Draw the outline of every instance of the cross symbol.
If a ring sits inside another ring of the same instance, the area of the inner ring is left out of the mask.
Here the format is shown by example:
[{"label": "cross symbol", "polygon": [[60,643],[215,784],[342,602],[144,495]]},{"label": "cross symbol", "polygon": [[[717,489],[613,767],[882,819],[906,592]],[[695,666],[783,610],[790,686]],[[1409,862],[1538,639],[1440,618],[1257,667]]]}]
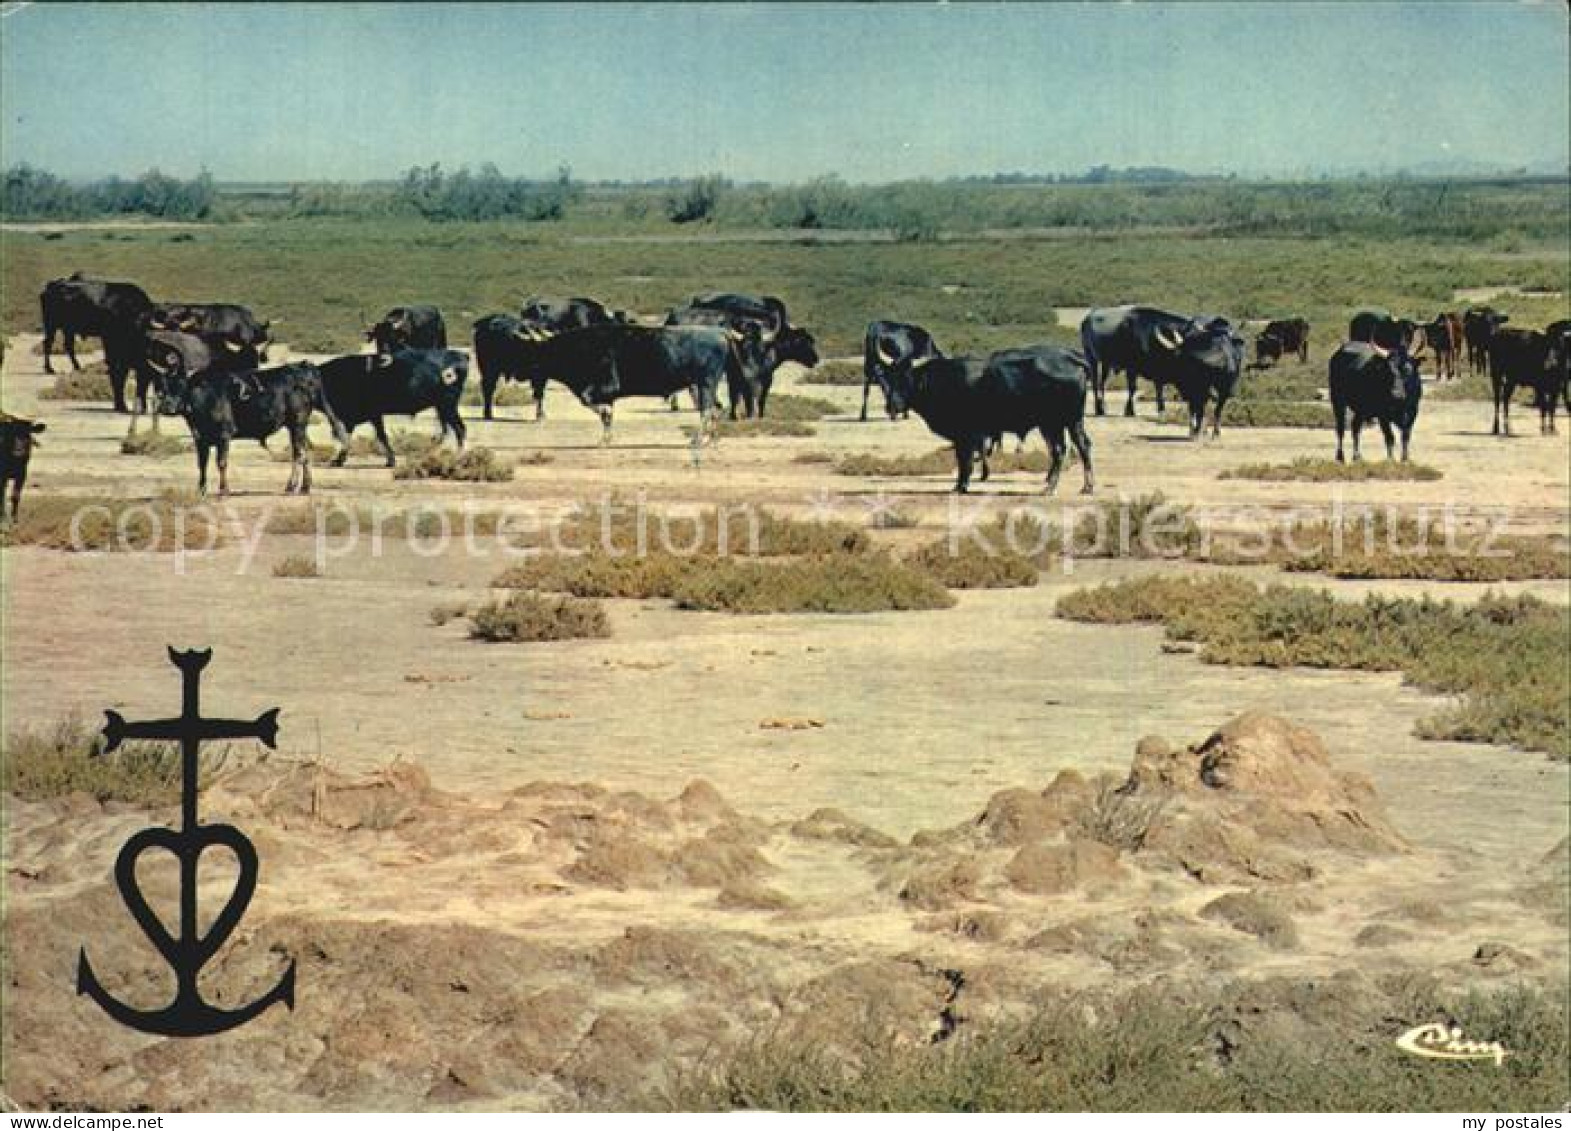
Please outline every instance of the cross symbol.
[{"label": "cross symbol", "polygon": [[[179,652],[170,647],[169,658],[182,672],[183,704],[179,717],[128,723],[117,711],[106,711],[105,755],[129,739],[179,742],[182,750],[182,822],[180,828],[147,827],[126,840],[115,862],[115,881],[134,918],[177,977],[175,1000],[162,1009],[144,1010],[129,1006],[108,994],[95,975],[83,949],[79,956],[77,988],[118,1021],[139,1031],[169,1036],[196,1036],[220,1033],[246,1023],[278,1001],[293,1009],[295,976],[294,960],[271,992],[243,1007],[227,1011],[203,1000],[197,981],[200,971],[237,927],[255,890],[259,866],[254,844],[231,824],[201,825],[197,813],[200,744],[213,740],[255,738],[272,748],[276,745],[278,708],[268,710],[251,721],[203,718],[200,709],[200,677],[212,657],[211,650]],[[137,860],[148,851],[164,851],[176,858],[180,867],[180,902],[178,935],[173,934],[149,904],[137,880]],[[211,846],[229,850],[239,866],[235,889],[204,935],[198,932],[198,864],[203,852]]]}]

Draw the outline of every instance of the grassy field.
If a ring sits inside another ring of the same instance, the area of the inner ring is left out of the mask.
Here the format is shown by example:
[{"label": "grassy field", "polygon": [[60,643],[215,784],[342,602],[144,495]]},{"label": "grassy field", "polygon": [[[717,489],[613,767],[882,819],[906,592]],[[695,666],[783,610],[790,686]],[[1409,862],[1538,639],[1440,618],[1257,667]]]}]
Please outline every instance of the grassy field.
[{"label": "grassy field", "polygon": [[[654,315],[702,290],[733,289],[780,294],[799,322],[816,332],[825,356],[858,354],[865,323],[876,316],[922,323],[952,352],[1048,340],[1073,341],[1076,331],[1059,325],[1053,309],[1140,300],[1183,310],[1215,310],[1240,319],[1300,313],[1316,327],[1311,371],[1316,374],[1351,310],[1371,304],[1418,315],[1455,307],[1454,289],[1490,285],[1566,289],[1567,261],[1563,245],[1515,241],[1478,243],[1413,239],[1212,237],[1178,231],[1093,234],[1023,232],[922,242],[833,242],[775,234],[759,241],[727,242],[711,228],[639,234],[635,225],[616,235],[574,226],[509,223],[442,224],[413,219],[325,220],[251,222],[187,229],[7,231],[0,235],[5,333],[38,329],[37,295],[44,281],[76,271],[137,281],[155,297],[239,301],[274,321],[279,338],[307,351],[358,350],[364,324],[391,305],[426,300],[443,308],[453,340],[465,344],[474,317],[515,308],[528,293],[587,293],[617,307]],[[1564,299],[1504,295],[1491,302],[1525,326],[1564,317]]]}]

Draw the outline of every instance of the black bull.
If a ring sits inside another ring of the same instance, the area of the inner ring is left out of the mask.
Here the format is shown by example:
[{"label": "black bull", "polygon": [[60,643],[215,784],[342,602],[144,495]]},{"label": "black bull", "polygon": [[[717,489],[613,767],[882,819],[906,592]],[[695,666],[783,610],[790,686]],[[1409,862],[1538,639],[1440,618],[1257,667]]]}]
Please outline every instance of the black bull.
[{"label": "black bull", "polygon": [[458,409],[468,372],[468,359],[458,351],[442,349],[401,349],[385,354],[343,356],[321,365],[322,387],[334,435],[341,447],[333,462],[341,466],[348,457],[350,434],[361,424],[370,423],[384,451],[387,467],[395,466],[395,456],[385,430],[385,415],[415,415],[427,409],[435,409],[444,433],[452,432],[461,450],[466,438],[466,427]]},{"label": "black bull", "polygon": [[603,424],[602,443],[610,443],[614,401],[631,396],[667,397],[689,390],[700,415],[700,426],[694,436],[695,449],[711,433],[721,380],[727,380],[735,390],[754,380],[764,357],[756,334],[708,327],[651,327],[611,324],[571,331],[548,338],[515,337],[513,365],[525,381],[552,379],[564,385],[585,405],[597,411]]},{"label": "black bull", "polygon": [[56,333],[63,335],[65,349],[74,369],[81,369],[75,353],[75,337],[98,337],[102,343],[116,411],[127,412],[125,388],[132,371],[136,372],[138,400],[144,404],[150,376],[145,368],[145,330],[153,305],[146,292],[134,284],[87,279],[77,275],[49,282],[39,295],[44,334],[44,372],[53,374],[51,351]]},{"label": "black bull", "polygon": [[1066,431],[1080,458],[1084,469],[1083,494],[1095,490],[1090,441],[1083,424],[1089,372],[1088,365],[1078,353],[1046,345],[998,351],[986,357],[925,357],[898,368],[895,378],[896,405],[909,404],[933,432],[953,444],[957,465],[956,492],[967,492],[975,458],[993,436],[1006,432],[1022,437],[1039,429],[1050,450],[1051,460],[1045,487],[1048,494],[1056,490],[1066,449]]}]

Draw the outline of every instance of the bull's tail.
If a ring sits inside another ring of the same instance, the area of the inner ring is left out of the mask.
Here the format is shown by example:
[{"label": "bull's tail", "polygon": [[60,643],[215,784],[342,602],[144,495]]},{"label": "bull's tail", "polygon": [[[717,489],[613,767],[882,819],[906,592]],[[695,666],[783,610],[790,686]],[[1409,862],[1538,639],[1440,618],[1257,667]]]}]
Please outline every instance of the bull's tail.
[{"label": "bull's tail", "polygon": [[336,413],[325,394],[325,387],[319,371],[313,386],[312,405],[326,417],[335,440],[347,450],[349,441],[348,432],[341,419]]}]

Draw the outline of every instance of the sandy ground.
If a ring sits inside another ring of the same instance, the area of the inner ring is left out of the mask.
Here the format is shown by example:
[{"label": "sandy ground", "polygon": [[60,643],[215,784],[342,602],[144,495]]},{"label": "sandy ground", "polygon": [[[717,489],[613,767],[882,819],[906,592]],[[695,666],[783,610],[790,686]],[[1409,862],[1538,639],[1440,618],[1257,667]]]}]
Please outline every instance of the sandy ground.
[{"label": "sandy ground", "polygon": [[[170,555],[90,555],[26,548],[5,550],[3,704],[7,729],[115,708],[139,717],[175,708],[177,688],[163,645],[215,647],[205,702],[233,714],[282,707],[279,767],[308,761],[355,782],[396,762],[428,776],[442,800],[401,779],[412,817],[496,835],[432,849],[397,823],[289,821],[237,787],[227,809],[261,825],[264,876],[234,968],[266,960],[265,941],[299,954],[305,937],[380,923],[407,948],[434,945],[428,932],[471,929],[550,953],[543,968],[567,970],[640,931],[669,931],[728,950],[692,962],[777,969],[773,979],[700,973],[719,1033],[744,1034],[770,1006],[857,962],[902,961],[929,976],[944,963],[993,972],[995,1006],[1040,985],[1129,979],[1145,968],[1105,958],[1091,963],[1025,946],[1044,929],[1088,918],[1128,924],[1157,911],[1184,923],[1150,971],[1310,978],[1348,970],[1447,969],[1462,983],[1503,973],[1472,960],[1480,946],[1508,943],[1511,971],[1564,972],[1564,914],[1521,893],[1567,833],[1567,767],[1517,750],[1415,739],[1413,722],[1445,706],[1390,675],[1218,668],[1161,648],[1160,630],[1076,625],[1053,617],[1054,600],[1073,588],[1172,564],[1084,562],[1046,573],[1035,589],[961,593],[954,609],[928,613],[747,618],[676,611],[663,602],[609,602],[609,639],[507,647],[468,641],[461,621],[432,626],[433,605],[478,597],[508,560],[493,544],[427,556],[394,539],[378,554],[332,541],[323,578],[275,579],[272,564],[316,549],[305,535],[235,542],[178,564]],[[1192,744],[1247,710],[1282,716],[1316,734],[1337,769],[1368,775],[1394,838],[1378,852],[1339,856],[1345,845],[1299,845],[1316,876],[1287,895],[1300,939],[1287,950],[1201,924],[1198,909],[1222,892],[1284,882],[1283,876],[1226,873],[1214,880],[1136,866],[1041,897],[984,875],[979,889],[916,907],[901,887],[926,856],[878,857],[879,837],[790,831],[821,808],[906,846],[913,834],[972,821],[1002,789],[1042,790],[1061,771],[1124,776],[1143,735]],[[24,1103],[105,1101],[128,1094],[151,1104],[473,1103],[482,1106],[629,1103],[661,1053],[590,1040],[597,1025],[633,1024],[671,984],[637,994],[613,977],[579,993],[568,1026],[595,1056],[644,1065],[625,1080],[546,1056],[526,1080],[491,1078],[484,1088],[403,1092],[384,1081],[397,1033],[385,1023],[349,1078],[285,1074],[288,1084],[192,1075],[192,1058],[104,1034],[109,1023],[69,991],[78,933],[124,915],[106,883],[114,850],[145,814],[69,812],[49,805],[11,805],[6,918],[62,963],[13,980],[6,1009],[62,1025],[60,1040],[11,1041],[9,1094]],[[678,426],[692,417],[638,401],[618,411],[616,444],[598,447],[599,422],[553,386],[545,424],[512,407],[493,424],[470,419],[470,440],[510,457],[546,451],[553,459],[496,486],[394,481],[376,459],[316,470],[318,501],[409,506],[425,501],[530,504],[549,514],[612,489],[658,508],[744,502],[860,523],[885,502],[921,519],[892,542],[938,537],[951,515],[950,478],[857,480],[793,458],[801,452],[926,452],[937,442],[918,421],[857,423],[858,389],[798,389],[843,405],[810,439],[726,440],[694,469]],[[1490,438],[1487,405],[1429,401],[1415,436],[1415,457],[1444,471],[1440,482],[1340,486],[1218,481],[1221,468],[1331,452],[1328,433],[1239,429],[1200,445],[1146,416],[1091,421],[1101,497],[1161,492],[1196,507],[1257,507],[1265,515],[1332,501],[1454,507],[1468,521],[1565,532],[1567,437],[1539,438],[1525,409],[1513,440]],[[663,859],[715,831],[674,800],[696,779],[717,791],[765,865],[748,875],[784,901],[687,878],[653,883],[637,868],[604,876],[560,844],[532,841],[494,815],[523,804],[542,826],[532,782],[594,783],[562,802],[630,821],[628,835]],[[4,408],[49,421],[28,492],[148,496],[194,485],[194,460],[120,456],[125,420],[96,405],[37,400],[42,364],[24,337],[5,353]],[[243,532],[283,498],[287,468],[250,443],[236,448],[227,516]],[[52,1071],[48,1051],[69,1039],[108,1041],[103,1078],[87,1088]],[[1484,586],[1339,582],[1294,575],[1289,583],[1476,599]],[[980,485],[981,499],[1017,503],[1039,499],[1039,476],[1020,473]],[[1399,956],[1351,941],[1406,906]],[[980,908],[1000,917],[995,929],[940,930],[923,916],[975,917]],[[1508,586],[1566,602],[1565,581]],[[1069,466],[1056,508],[1074,505],[1080,470]],[[812,718],[823,725],[798,731],[765,728],[773,718]],[[71,891],[94,913],[51,914]],[[352,978],[330,1000],[359,1002]]]}]

